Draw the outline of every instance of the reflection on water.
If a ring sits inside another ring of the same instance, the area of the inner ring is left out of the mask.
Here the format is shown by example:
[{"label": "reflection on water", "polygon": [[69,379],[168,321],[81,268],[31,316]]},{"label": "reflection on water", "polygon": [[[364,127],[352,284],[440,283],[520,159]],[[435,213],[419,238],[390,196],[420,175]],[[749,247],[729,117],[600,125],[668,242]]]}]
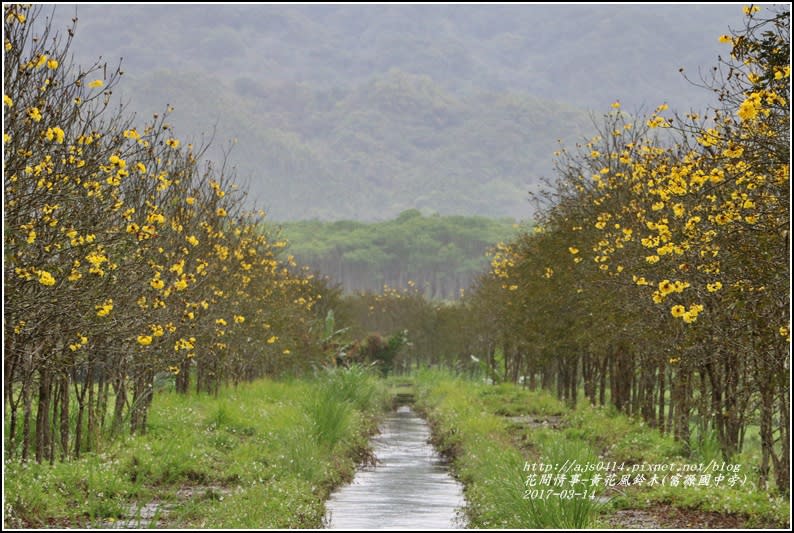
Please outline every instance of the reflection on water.
[{"label": "reflection on water", "polygon": [[328,514],[326,518],[329,528],[348,529],[398,528],[403,529],[448,529],[465,527],[459,513],[464,503],[461,485],[451,477],[444,461],[428,442],[430,434],[427,424],[407,406],[402,406],[394,414],[387,418],[381,428],[381,433],[373,439],[374,452],[377,459],[377,466],[361,467],[352,483],[341,488],[332,494],[327,504]]}]

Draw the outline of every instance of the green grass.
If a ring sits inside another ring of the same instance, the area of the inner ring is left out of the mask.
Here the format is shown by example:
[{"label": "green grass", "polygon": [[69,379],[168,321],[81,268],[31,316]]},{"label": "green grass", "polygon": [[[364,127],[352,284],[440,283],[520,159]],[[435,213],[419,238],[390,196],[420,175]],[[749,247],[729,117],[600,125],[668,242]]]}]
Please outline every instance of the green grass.
[{"label": "green grass", "polygon": [[[561,457],[591,460],[594,456],[589,449],[576,446],[561,448],[556,440],[535,441],[532,452],[517,445],[505,417],[495,413],[509,413],[511,417],[527,414],[556,415],[564,412],[564,407],[543,393],[533,393],[507,385],[491,386],[425,373],[416,377],[419,407],[427,412],[437,443],[441,450],[454,457],[454,470],[466,487],[467,511],[470,528],[585,528],[593,525],[598,506],[595,500],[580,497],[569,499],[558,495],[540,498],[526,482],[525,462],[559,461]],[[585,489],[578,485],[565,485],[581,495]]]},{"label": "green grass", "polygon": [[565,406],[548,392],[543,390],[533,391],[517,387],[512,384],[501,384],[493,386],[479,388],[479,396],[487,409],[497,415],[510,416],[535,415],[562,415],[566,410]]},{"label": "green grass", "polygon": [[[382,383],[359,368],[320,375],[311,380],[284,382],[262,381],[222,390],[219,397],[163,393],[156,396],[149,417],[148,432],[144,435],[122,435],[98,453],[90,453],[78,460],[53,465],[5,461],[5,527],[50,527],[103,526],[119,520],[134,519],[135,510],[149,503],[158,504],[160,521],[167,527],[288,528],[320,528],[325,511],[324,502],[331,489],[354,474],[358,458],[366,452],[369,434],[388,399]],[[141,519],[142,528],[152,519]]]},{"label": "green grass", "polygon": [[790,521],[790,503],[788,499],[758,490],[751,486],[740,485],[736,487],[723,486],[704,489],[664,486],[649,490],[640,490],[616,497],[613,503],[613,508],[643,508],[654,507],[660,504],[669,504],[679,508],[738,515],[743,516],[746,521],[744,526],[750,528],[787,528]]},{"label": "green grass", "polygon": [[[454,458],[454,470],[465,486],[470,528],[576,528],[607,527],[609,515],[620,509],[640,509],[666,503],[682,509],[739,515],[747,527],[786,527],[790,522],[790,505],[785,497],[755,488],[753,432],[747,432],[745,451],[733,460],[747,477],[744,485],[713,487],[657,485],[653,488],[641,485],[606,489],[602,482],[595,494],[598,499],[572,498],[524,499],[526,475],[522,470],[524,463],[562,464],[573,461],[581,465],[615,462],[617,479],[642,465],[673,463],[680,465],[722,460],[714,434],[693,432],[691,456],[684,458],[684,448],[672,438],[609,407],[593,407],[582,401],[572,410],[545,391],[529,391],[510,384],[491,385],[459,379],[449,374],[426,371],[416,375],[418,405],[428,414],[438,446]],[[586,489],[583,485],[575,485],[574,492],[580,495]],[[591,480],[591,473],[581,476]]]}]

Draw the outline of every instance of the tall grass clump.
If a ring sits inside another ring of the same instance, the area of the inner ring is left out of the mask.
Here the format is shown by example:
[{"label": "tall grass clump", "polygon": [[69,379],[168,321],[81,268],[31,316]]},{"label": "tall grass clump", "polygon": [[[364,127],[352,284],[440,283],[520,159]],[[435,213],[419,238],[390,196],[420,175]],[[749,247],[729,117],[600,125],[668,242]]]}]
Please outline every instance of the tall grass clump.
[{"label": "tall grass clump", "polygon": [[357,409],[363,412],[368,412],[386,405],[385,391],[381,382],[372,374],[371,370],[359,365],[354,365],[348,368],[337,368],[326,371],[324,378],[333,390],[336,397],[350,402]]},{"label": "tall grass clump", "polygon": [[353,366],[349,368],[339,368],[326,370],[314,380],[311,392],[305,401],[304,408],[309,419],[314,437],[318,443],[330,449],[342,441],[345,435],[350,433],[349,429],[354,422],[364,422],[356,416],[356,412],[372,415],[386,405],[385,391],[382,384],[378,382],[377,378],[360,366]]}]

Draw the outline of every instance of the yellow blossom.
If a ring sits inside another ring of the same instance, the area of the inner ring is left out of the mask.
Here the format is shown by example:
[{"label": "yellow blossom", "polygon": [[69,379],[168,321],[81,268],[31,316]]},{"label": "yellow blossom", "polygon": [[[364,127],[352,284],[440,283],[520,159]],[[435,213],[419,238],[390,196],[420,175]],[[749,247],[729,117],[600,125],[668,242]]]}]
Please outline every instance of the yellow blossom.
[{"label": "yellow blossom", "polygon": [[165,216],[159,213],[152,213],[147,216],[147,223],[149,224],[153,224],[157,223],[162,224],[165,222]]},{"label": "yellow blossom", "polygon": [[98,88],[103,86],[104,84],[103,80],[99,79],[96,79],[96,80],[89,82],[88,85],[89,88]]},{"label": "yellow blossom", "polygon": [[757,117],[761,107],[761,95],[757,92],[752,92],[739,106],[737,113],[742,121],[749,121]]},{"label": "yellow blossom", "polygon": [[42,117],[41,113],[37,107],[32,107],[27,110],[27,113],[30,118],[35,122],[37,122],[41,121]]},{"label": "yellow blossom", "polygon": [[658,283],[658,288],[662,296],[665,296],[675,291],[674,285],[668,280],[666,279]]},{"label": "yellow blossom", "polygon": [[64,130],[56,126],[57,127],[48,128],[46,132],[45,131],[45,136],[48,141],[54,141],[61,145],[64,142],[65,134]]},{"label": "yellow blossom", "polygon": [[692,304],[686,312],[682,316],[684,322],[688,323],[692,323],[696,321],[699,313],[703,310],[703,306],[699,304]]},{"label": "yellow blossom", "polygon": [[661,116],[654,116],[653,118],[647,121],[647,127],[652,129],[662,127],[662,128],[670,126],[668,122]]},{"label": "yellow blossom", "polygon": [[140,345],[145,346],[147,346],[151,344],[153,340],[153,337],[149,335],[140,335],[137,337],[137,341]]},{"label": "yellow blossom", "polygon": [[44,270],[39,270],[37,273],[39,283],[46,286],[53,286],[56,282],[55,278],[48,272]]},{"label": "yellow blossom", "polygon": [[725,149],[722,154],[724,156],[730,158],[738,158],[742,156],[744,152],[743,147],[737,145]]},{"label": "yellow blossom", "polygon": [[113,299],[107,299],[104,303],[100,305],[96,305],[95,308],[97,311],[96,315],[100,317],[104,317],[109,315],[113,308]]},{"label": "yellow blossom", "polygon": [[721,289],[722,288],[722,284],[720,281],[716,281],[716,282],[708,284],[707,283],[707,288],[708,292],[715,292]]}]

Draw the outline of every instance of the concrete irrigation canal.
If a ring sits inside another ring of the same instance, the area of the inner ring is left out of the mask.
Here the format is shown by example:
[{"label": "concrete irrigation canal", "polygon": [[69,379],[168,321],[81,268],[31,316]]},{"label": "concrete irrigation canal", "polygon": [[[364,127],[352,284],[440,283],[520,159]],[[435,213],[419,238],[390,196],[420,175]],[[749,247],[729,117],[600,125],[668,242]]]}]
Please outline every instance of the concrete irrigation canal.
[{"label": "concrete irrigation canal", "polygon": [[372,440],[377,465],[361,467],[352,482],[336,491],[327,502],[327,527],[337,529],[438,529],[465,528],[465,523],[462,517],[463,498],[462,485],[450,476],[446,462],[429,443],[430,431],[427,423],[407,405],[402,405],[383,422],[380,433]]}]

